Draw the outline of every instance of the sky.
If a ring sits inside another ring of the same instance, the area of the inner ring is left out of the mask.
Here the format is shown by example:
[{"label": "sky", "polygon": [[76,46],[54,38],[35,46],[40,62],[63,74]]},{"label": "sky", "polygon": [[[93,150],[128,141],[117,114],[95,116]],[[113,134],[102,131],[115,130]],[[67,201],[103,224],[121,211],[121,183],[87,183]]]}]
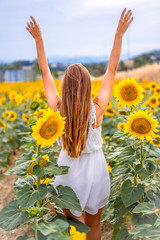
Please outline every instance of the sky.
[{"label": "sky", "polygon": [[0,61],[32,60],[37,57],[36,46],[35,41],[31,34],[26,29],[27,23],[31,20],[30,16],[33,16],[40,26],[42,33],[46,55],[48,59],[53,56],[67,57],[88,56],[109,56],[111,52],[115,34],[119,19],[124,8],[131,9],[133,14],[134,19],[123,37],[122,48],[121,53],[126,59],[139,54],[153,50],[160,49],[160,0],[154,0],[151,1],[143,0],[61,0],[0,0]]}]

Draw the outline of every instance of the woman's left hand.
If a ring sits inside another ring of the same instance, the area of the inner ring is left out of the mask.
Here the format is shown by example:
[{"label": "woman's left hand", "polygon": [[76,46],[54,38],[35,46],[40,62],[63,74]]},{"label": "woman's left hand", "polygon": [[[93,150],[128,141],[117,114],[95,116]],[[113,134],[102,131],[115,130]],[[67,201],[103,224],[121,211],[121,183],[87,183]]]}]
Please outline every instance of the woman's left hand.
[{"label": "woman's left hand", "polygon": [[42,39],[42,34],[39,24],[37,24],[37,23],[33,17],[31,16],[30,16],[32,20],[31,22],[30,20],[30,25],[27,21],[27,25],[29,25],[25,28],[28,30],[32,36],[36,41]]}]

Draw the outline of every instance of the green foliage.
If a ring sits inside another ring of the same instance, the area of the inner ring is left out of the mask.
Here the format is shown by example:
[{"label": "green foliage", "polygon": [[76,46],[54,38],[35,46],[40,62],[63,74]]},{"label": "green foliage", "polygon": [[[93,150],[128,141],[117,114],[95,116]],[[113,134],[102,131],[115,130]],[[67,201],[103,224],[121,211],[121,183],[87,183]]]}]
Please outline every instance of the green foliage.
[{"label": "green foliage", "polygon": [[[72,219],[68,220],[68,218],[57,213],[57,209],[63,208],[74,209],[72,210],[82,211],[79,199],[73,189],[67,186],[59,185],[54,188],[54,179],[55,175],[68,174],[69,166],[59,166],[56,161],[55,157],[54,148],[41,148],[36,146],[34,140],[30,136],[30,131],[28,131],[29,136],[22,137],[25,146],[25,150],[16,161],[15,167],[7,171],[5,174],[17,174],[18,178],[14,185],[16,199],[5,206],[0,213],[0,227],[5,230],[12,230],[24,224],[31,224],[36,240],[47,239],[47,240],[52,239],[59,240],[57,239],[70,240],[69,231],[69,224],[74,223],[74,226],[81,232],[88,232],[90,228],[89,228],[84,224]],[[41,167],[40,162],[43,155],[48,156],[50,161],[45,166]],[[50,214],[49,203],[54,203],[54,208],[55,214],[54,216]],[[30,166],[34,161],[36,165],[33,168],[33,172],[26,176]],[[48,178],[52,180],[47,183],[41,183],[41,180]],[[18,238],[21,239],[29,239],[27,236],[23,235]],[[55,146],[55,153],[57,150]]]},{"label": "green foliage", "polygon": [[20,209],[17,200],[14,200],[10,202],[1,210],[0,215],[0,227],[7,231],[12,230],[19,227],[20,226],[26,223],[27,223],[28,219],[27,220],[28,215],[27,211],[20,211]]},{"label": "green foliage", "polygon": [[[110,138],[108,148],[106,147],[105,157],[106,159],[112,167],[112,171],[110,172],[111,184],[111,189],[109,205],[103,212],[102,222],[107,221],[111,223],[113,228],[112,239],[138,239],[141,237],[145,237],[158,240],[160,235],[159,220],[157,213],[160,208],[160,193],[159,189],[160,185],[159,174],[159,164],[160,148],[153,144],[148,144],[147,140],[140,140],[127,135],[122,131],[116,130]],[[131,231],[126,228],[127,220],[130,216],[134,227]],[[150,231],[145,232],[146,226],[149,226]],[[146,187],[150,189],[146,192]],[[121,121],[125,122],[125,118]]]}]

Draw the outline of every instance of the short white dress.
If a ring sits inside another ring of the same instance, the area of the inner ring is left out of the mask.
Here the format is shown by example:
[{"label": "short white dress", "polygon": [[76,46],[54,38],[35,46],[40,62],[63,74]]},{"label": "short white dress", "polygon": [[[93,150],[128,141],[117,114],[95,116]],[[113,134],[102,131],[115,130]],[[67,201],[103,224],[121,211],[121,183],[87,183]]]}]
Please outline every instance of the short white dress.
[{"label": "short white dress", "polygon": [[[85,148],[82,152],[80,158],[72,158],[66,154],[66,150],[63,149],[63,145],[61,140],[62,147],[58,159],[57,164],[60,166],[70,166],[68,173],[63,175],[59,175],[55,176],[54,187],[58,194],[56,187],[58,185],[68,186],[72,188],[76,194],[79,199],[81,206],[82,210],[84,210],[90,214],[95,215],[98,211],[98,209],[103,207],[109,203],[110,191],[110,178],[108,169],[104,154],[102,149],[103,141],[101,134],[101,124],[98,128],[92,128],[92,124],[95,122],[94,127],[96,126],[96,111],[95,106],[92,99],[92,111],[89,123],[89,127],[87,139]],[[77,211],[73,209],[70,209],[71,213],[76,216],[81,216],[82,212]]]}]

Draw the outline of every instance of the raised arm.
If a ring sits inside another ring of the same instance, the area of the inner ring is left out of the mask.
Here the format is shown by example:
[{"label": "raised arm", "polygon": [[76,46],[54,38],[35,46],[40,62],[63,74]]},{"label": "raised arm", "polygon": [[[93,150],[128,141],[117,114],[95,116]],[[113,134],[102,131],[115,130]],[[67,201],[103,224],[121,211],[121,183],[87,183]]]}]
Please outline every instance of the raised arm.
[{"label": "raised arm", "polygon": [[124,12],[126,12],[126,8],[125,8],[122,13],[120,18],[116,32],[114,39],[113,47],[111,53],[107,70],[103,78],[102,83],[100,90],[96,96],[95,98],[95,102],[98,104],[99,108],[100,114],[103,114],[108,104],[109,100],[110,99],[113,87],[115,76],[119,62],[121,52],[122,42],[122,38],[125,32],[129,26],[133,19],[133,17],[131,18],[132,13],[131,10],[127,11],[127,13]]},{"label": "raised arm", "polygon": [[52,77],[48,64],[45,52],[44,47],[43,41],[42,34],[40,27],[32,16],[31,17],[32,21],[30,21],[30,25],[27,21],[27,25],[28,25],[26,28],[30,33],[35,40],[37,53],[39,68],[42,76],[45,93],[49,106],[49,107],[55,111],[57,110],[57,106],[59,102],[61,99],[57,92],[53,77]]}]

